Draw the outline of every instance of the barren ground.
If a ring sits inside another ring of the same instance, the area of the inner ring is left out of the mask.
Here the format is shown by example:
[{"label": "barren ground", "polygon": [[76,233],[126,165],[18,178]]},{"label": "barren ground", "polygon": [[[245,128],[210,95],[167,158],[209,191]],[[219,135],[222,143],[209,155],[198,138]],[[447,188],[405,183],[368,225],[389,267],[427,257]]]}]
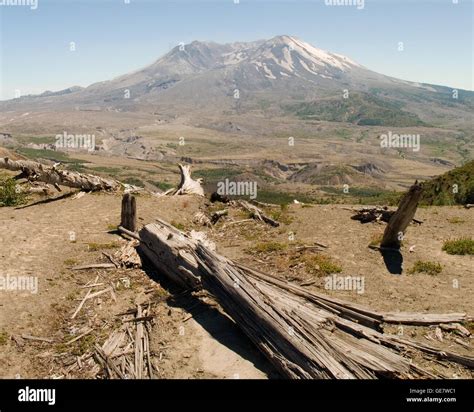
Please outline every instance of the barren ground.
[{"label": "barren ground", "polygon": [[[108,261],[101,252],[112,252],[126,241],[110,231],[119,221],[121,199],[118,195],[88,194],[77,200],[68,199],[23,209],[0,208],[0,256],[2,263],[0,274],[38,276],[39,293],[2,291],[0,295],[0,351],[1,377],[43,378],[50,377],[96,377],[98,368],[88,363],[72,368],[79,356],[87,355],[95,343],[101,344],[122,322],[115,315],[146,301],[154,302],[155,323],[151,337],[151,349],[154,363],[162,378],[261,378],[277,376],[271,367],[209,295],[189,296],[178,290],[159,274],[147,269],[128,269],[71,271],[70,266]],[[291,205],[285,215],[287,222],[277,229],[253,221],[227,225],[232,221],[245,220],[240,211],[232,210],[229,219],[221,222],[211,229],[202,228],[193,223],[195,213],[208,207],[205,200],[192,197],[160,197],[138,196],[139,223],[146,224],[159,217],[185,228],[207,231],[209,237],[217,243],[218,251],[226,256],[299,284],[310,283],[307,287],[383,311],[462,312],[473,314],[474,256],[450,256],[441,250],[443,241],[449,238],[472,235],[474,227],[473,212],[459,207],[440,207],[420,208],[416,216],[425,223],[409,227],[402,252],[404,272],[401,276],[389,273],[380,254],[367,247],[374,235],[383,231],[384,224],[361,224],[350,219],[351,212],[338,205],[311,206]],[[324,289],[324,279],[306,272],[300,265],[289,267],[285,257],[296,244],[308,244],[324,242],[328,247],[325,253],[342,267],[341,276],[364,276],[365,288],[363,295],[353,291],[328,291]],[[407,327],[401,332],[431,345],[465,354],[472,351],[454,342],[454,336],[445,333],[443,342],[435,341],[431,328]],[[87,291],[82,286],[98,277],[101,283],[114,285],[116,301],[107,293],[88,302],[73,321],[70,317]],[[439,275],[409,274],[409,270],[418,259],[439,262],[444,268]],[[454,365],[448,369],[425,359],[418,359],[424,366],[450,377],[472,377],[471,373]],[[286,250],[255,252],[255,245],[278,241],[286,246]],[[20,346],[10,337],[22,334],[50,338],[52,342],[25,340]],[[83,326],[93,327],[92,333],[70,345],[64,345]],[[288,241],[288,232],[295,233],[295,241]],[[75,232],[76,240],[70,241],[70,232]]]}]

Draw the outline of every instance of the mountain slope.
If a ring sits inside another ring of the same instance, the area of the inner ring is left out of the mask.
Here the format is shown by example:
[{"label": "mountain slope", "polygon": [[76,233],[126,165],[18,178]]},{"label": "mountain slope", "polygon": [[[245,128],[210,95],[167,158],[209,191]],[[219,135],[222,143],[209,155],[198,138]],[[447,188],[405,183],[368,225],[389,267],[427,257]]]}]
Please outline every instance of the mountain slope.
[{"label": "mountain slope", "polygon": [[443,205],[470,204],[474,203],[474,160],[462,166],[453,169],[431,180],[422,183],[423,189],[422,204],[429,205]]},{"label": "mountain slope", "polygon": [[[17,111],[87,109],[127,111],[149,111],[152,106],[155,110],[187,112],[238,110],[242,112],[259,109],[261,101],[266,101],[269,109],[284,114],[291,105],[295,106],[288,112],[315,119],[398,126],[412,126],[436,120],[437,112],[457,120],[465,118],[466,112],[474,110],[474,92],[460,91],[458,100],[452,99],[452,90],[448,87],[419,84],[396,79],[373,72],[344,56],[319,49],[297,38],[284,35],[264,41],[246,43],[220,44],[195,41],[187,45],[178,46],[152,64],[142,69],[108,81],[96,83],[86,88],[71,88],[55,93],[50,92],[37,96],[28,96],[0,103],[0,111]],[[342,100],[345,89],[357,98],[349,106]],[[359,106],[355,116],[337,115],[341,110],[351,110],[355,105]],[[427,118],[419,119],[427,113]],[[333,111],[337,114],[326,114]]]}]

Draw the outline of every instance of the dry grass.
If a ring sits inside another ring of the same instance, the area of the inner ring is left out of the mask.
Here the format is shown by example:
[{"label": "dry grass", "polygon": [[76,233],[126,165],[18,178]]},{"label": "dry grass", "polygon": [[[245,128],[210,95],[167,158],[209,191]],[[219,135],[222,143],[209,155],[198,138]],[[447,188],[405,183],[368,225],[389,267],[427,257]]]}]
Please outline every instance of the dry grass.
[{"label": "dry grass", "polygon": [[88,250],[92,252],[95,251],[105,250],[110,249],[118,248],[119,246],[120,245],[116,242],[103,243],[99,243],[91,242],[93,243],[88,243]]}]

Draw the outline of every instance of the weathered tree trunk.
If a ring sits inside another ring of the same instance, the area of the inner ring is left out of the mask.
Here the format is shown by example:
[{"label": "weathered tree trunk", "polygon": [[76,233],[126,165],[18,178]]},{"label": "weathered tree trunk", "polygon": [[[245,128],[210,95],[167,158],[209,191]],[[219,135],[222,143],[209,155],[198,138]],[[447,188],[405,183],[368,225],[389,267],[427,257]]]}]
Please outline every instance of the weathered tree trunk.
[{"label": "weathered tree trunk", "polygon": [[252,215],[250,216],[255,219],[266,223],[274,227],[278,227],[280,223],[264,214],[262,210],[255,206],[244,200],[241,200],[237,203],[239,204]]},{"label": "weathered tree trunk", "polygon": [[137,218],[136,197],[128,193],[127,193],[123,196],[122,200],[121,217],[121,221],[120,226],[132,232],[136,232],[137,228]]},{"label": "weathered tree trunk", "polygon": [[13,171],[21,171],[24,178],[33,181],[39,181],[54,185],[62,185],[89,191],[115,191],[121,189],[121,184],[113,179],[106,179],[93,175],[64,170],[60,170],[53,166],[47,166],[40,163],[26,160],[13,161],[8,158],[0,158],[0,168],[7,169]]},{"label": "weathered tree trunk", "polygon": [[202,179],[193,180],[191,177],[190,165],[185,165],[179,164],[180,171],[181,175],[181,180],[177,190],[174,193],[174,195],[180,195],[193,194],[201,196],[204,196],[204,191],[201,185]]},{"label": "weathered tree trunk", "polygon": [[421,369],[402,353],[403,348],[388,335],[381,333],[378,329],[384,315],[375,313],[358,305],[346,303],[320,294],[311,293],[303,288],[292,285],[233,262],[218,254],[203,242],[182,233],[165,222],[157,219],[159,223],[146,225],[139,233],[141,242],[140,247],[156,268],[172,280],[187,288],[195,289],[203,287],[215,297],[226,312],[278,370],[288,378],[355,378],[368,379],[380,377],[412,378],[417,377],[434,377],[430,373]]},{"label": "weathered tree trunk", "polygon": [[384,233],[380,248],[388,248],[399,249],[405,232],[408,226],[414,217],[417,209],[417,207],[423,191],[422,186],[416,182],[414,184],[400,201],[399,206],[397,210],[390,219]]}]

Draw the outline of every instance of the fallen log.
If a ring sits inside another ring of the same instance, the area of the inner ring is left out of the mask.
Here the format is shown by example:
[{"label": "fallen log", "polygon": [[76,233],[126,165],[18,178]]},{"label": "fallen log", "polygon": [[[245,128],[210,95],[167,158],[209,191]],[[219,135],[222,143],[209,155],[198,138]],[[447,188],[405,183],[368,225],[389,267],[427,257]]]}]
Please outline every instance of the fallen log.
[{"label": "fallen log", "polygon": [[[351,210],[357,213],[351,217],[352,220],[356,220],[362,223],[379,222],[383,222],[388,223],[392,217],[396,212],[385,207],[382,208],[378,207],[371,208],[364,208],[357,210],[349,209],[345,208],[345,210]],[[412,221],[417,224],[422,224],[423,221],[413,218]]]},{"label": "fallen log", "polygon": [[210,219],[212,224],[215,225],[223,216],[227,216],[228,215],[228,211],[229,210],[226,209],[222,210],[216,211],[211,214],[211,219]]},{"label": "fallen log", "polygon": [[[383,316],[357,305],[309,292],[303,288],[289,284],[234,262],[216,253],[200,241],[186,235],[165,222],[158,219],[158,223],[145,226],[139,233],[141,240],[140,248],[158,270],[187,289],[203,288],[214,295],[225,311],[278,370],[288,378],[317,378],[372,379],[382,377],[405,378],[434,376],[416,365],[400,348],[406,346],[379,332],[379,327],[383,320]],[[459,361],[466,366],[467,360],[450,356],[450,361]]]},{"label": "fallen log", "polygon": [[385,207],[383,208],[376,207],[372,208],[363,208],[356,211],[356,214],[351,217],[352,220],[356,220],[362,223],[367,223],[375,221],[377,222],[382,221],[388,223],[391,218],[395,212],[389,210]]},{"label": "fallen log", "polygon": [[255,219],[266,223],[269,224],[274,227],[278,227],[279,226],[279,222],[265,215],[263,211],[257,207],[244,200],[239,200],[238,204],[250,213],[251,217]]},{"label": "fallen log", "polygon": [[201,226],[205,226],[210,227],[212,226],[212,223],[209,217],[203,212],[199,212],[195,214],[193,218],[193,222]]},{"label": "fallen log", "polygon": [[118,190],[122,187],[120,183],[114,180],[102,178],[94,175],[81,173],[65,170],[61,170],[54,166],[47,166],[37,162],[26,160],[19,160],[15,161],[8,158],[0,158],[0,168],[9,170],[22,172],[22,177],[26,177],[30,181],[40,181],[48,184],[57,185],[61,185],[88,191],[114,191]]},{"label": "fallen log", "polygon": [[401,324],[420,325],[434,325],[439,324],[463,322],[469,320],[468,316],[464,313],[433,314],[396,312],[388,313],[382,313],[383,321],[387,323]]}]

